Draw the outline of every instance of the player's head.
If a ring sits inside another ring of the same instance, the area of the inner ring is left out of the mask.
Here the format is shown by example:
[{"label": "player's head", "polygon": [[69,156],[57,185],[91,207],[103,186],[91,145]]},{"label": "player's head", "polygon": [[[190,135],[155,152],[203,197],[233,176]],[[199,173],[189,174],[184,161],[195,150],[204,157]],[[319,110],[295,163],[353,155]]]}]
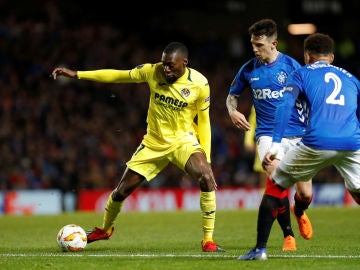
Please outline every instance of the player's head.
[{"label": "player's head", "polygon": [[257,58],[264,63],[269,63],[275,60],[277,53],[277,47],[276,49],[278,43],[277,39],[278,37],[277,26],[276,22],[271,19],[263,19],[256,22],[249,27],[248,31],[251,37],[251,42],[254,53]]},{"label": "player's head", "polygon": [[311,63],[318,61],[324,61],[330,63],[332,63],[334,59],[334,42],[332,38],[328,35],[320,33],[316,33],[309,35],[304,41],[304,60],[306,64]]},{"label": "player's head", "polygon": [[164,74],[168,83],[173,83],[180,77],[185,73],[185,70],[188,63],[188,50],[186,46],[182,43],[178,42],[170,42],[165,48],[162,54],[161,60],[163,65]]}]

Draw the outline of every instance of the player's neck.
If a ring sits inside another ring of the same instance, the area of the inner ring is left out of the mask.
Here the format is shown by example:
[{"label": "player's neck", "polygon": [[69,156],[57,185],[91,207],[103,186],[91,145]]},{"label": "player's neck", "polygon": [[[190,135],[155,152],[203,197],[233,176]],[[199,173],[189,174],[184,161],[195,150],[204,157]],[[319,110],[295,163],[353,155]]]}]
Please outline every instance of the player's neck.
[{"label": "player's neck", "polygon": [[267,65],[275,61],[277,58],[279,54],[279,51],[275,50],[277,51],[273,51],[275,52],[273,53],[272,54],[268,59],[267,58],[265,62],[264,60],[264,64]]},{"label": "player's neck", "polygon": [[318,58],[314,58],[312,62],[314,63],[317,62],[324,62],[330,64],[331,64],[332,61],[331,60],[329,57],[316,57]]}]

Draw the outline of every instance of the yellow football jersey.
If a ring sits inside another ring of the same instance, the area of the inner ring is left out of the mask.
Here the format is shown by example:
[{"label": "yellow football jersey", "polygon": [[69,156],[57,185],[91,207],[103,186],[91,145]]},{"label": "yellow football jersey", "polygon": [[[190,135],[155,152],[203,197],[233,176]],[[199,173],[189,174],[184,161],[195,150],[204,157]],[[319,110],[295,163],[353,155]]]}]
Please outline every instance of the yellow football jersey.
[{"label": "yellow football jersey", "polygon": [[197,115],[202,114],[202,121],[198,123],[198,134],[201,144],[210,162],[211,138],[211,132],[209,116],[210,96],[210,89],[207,78],[196,70],[187,67],[184,75],[171,84],[167,83],[163,71],[163,67],[161,62],[153,64],[147,63],[136,67],[130,70],[108,70],[86,71],[78,71],[78,75],[79,79],[86,79],[104,82],[119,83],[125,83],[134,82],[138,83],[145,82],[149,85],[150,93],[150,97],[147,118],[147,132],[142,143],[147,146],[153,149],[164,150],[176,144],[178,140],[182,138],[190,132],[194,132],[193,122]]}]

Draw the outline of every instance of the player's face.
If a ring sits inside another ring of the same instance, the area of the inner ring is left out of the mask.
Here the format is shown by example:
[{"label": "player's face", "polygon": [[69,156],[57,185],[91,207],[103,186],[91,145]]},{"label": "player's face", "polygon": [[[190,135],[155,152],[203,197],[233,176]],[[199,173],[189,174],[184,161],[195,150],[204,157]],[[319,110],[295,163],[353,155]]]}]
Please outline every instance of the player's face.
[{"label": "player's face", "polygon": [[251,35],[251,42],[254,54],[260,61],[266,64],[271,62],[275,60],[277,53],[277,48],[276,50],[277,42],[277,41],[271,38],[264,35],[260,36],[257,36]]},{"label": "player's face", "polygon": [[175,52],[176,53],[169,54],[163,53],[162,56],[161,60],[163,64],[163,68],[167,83],[173,83],[185,73],[185,69],[188,62],[187,58],[184,57],[181,53]]}]

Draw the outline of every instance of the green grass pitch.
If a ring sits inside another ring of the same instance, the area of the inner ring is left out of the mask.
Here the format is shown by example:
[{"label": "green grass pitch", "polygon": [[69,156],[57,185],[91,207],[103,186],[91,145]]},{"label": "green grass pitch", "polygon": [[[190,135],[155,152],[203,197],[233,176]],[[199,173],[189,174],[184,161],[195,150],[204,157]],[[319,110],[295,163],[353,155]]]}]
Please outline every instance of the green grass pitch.
[{"label": "green grass pitch", "polygon": [[235,259],[246,252],[255,245],[257,211],[240,209],[235,211],[218,210],[214,238],[227,252],[223,253],[202,253],[200,247],[200,242],[202,237],[200,212],[183,212],[121,213],[118,218],[113,237],[109,240],[88,244],[84,251],[76,253],[62,252],[57,246],[56,237],[59,230],[64,224],[75,223],[86,229],[101,225],[102,213],[70,213],[54,216],[0,216],[0,269],[56,269],[100,269],[104,270],[125,269],[236,269],[338,269],[358,269],[360,265],[360,208],[312,207],[307,212],[313,224],[314,234],[312,240],[304,240],[299,234],[296,221],[292,216],[292,223],[297,241],[297,251],[285,252],[281,250],[283,239],[278,223],[274,223],[267,249],[268,261],[239,261]]}]

